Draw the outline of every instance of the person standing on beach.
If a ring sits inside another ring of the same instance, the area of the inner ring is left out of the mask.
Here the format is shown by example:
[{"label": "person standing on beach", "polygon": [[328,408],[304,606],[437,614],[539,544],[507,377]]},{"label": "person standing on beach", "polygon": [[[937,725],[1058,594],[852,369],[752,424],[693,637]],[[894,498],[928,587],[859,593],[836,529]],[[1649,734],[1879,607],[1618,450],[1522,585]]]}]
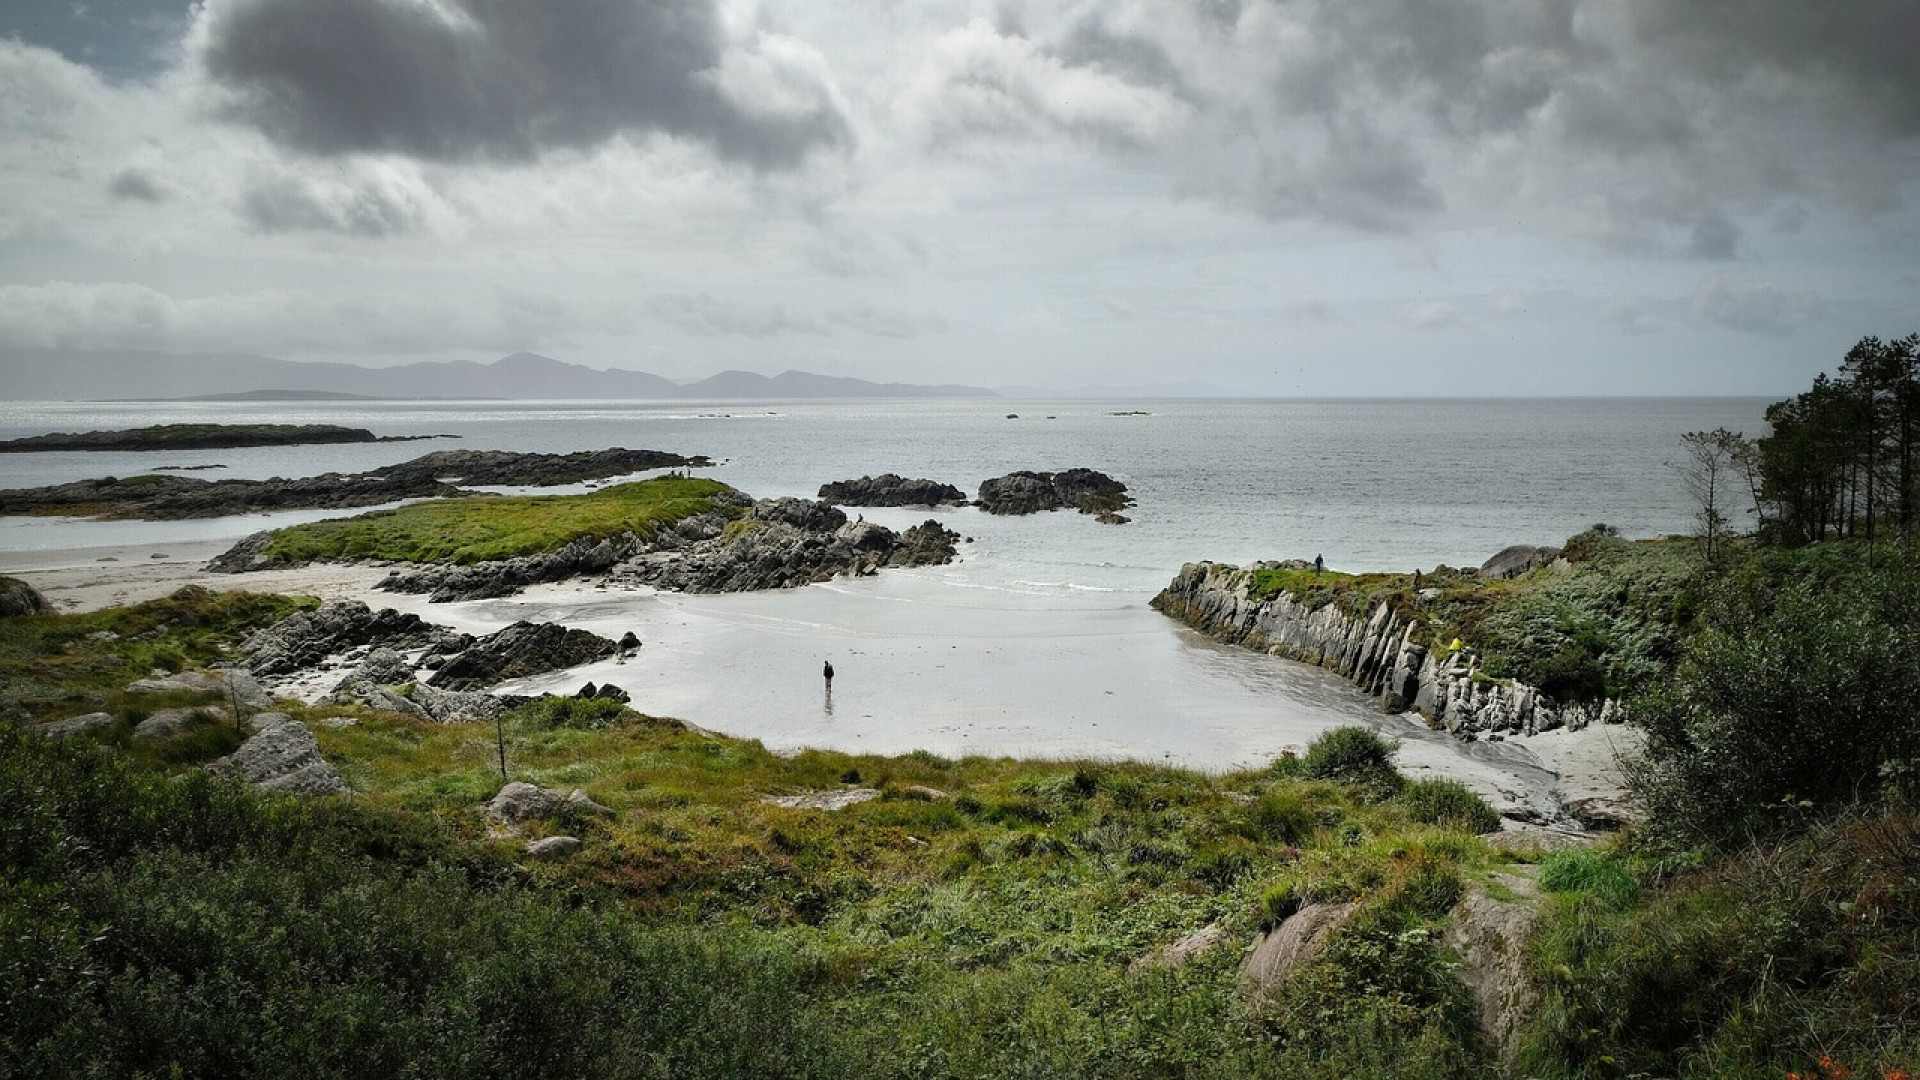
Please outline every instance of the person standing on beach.
[{"label": "person standing on beach", "polygon": [[826,690],[830,693],[834,676],[834,670],[830,661],[823,662],[823,676]]}]

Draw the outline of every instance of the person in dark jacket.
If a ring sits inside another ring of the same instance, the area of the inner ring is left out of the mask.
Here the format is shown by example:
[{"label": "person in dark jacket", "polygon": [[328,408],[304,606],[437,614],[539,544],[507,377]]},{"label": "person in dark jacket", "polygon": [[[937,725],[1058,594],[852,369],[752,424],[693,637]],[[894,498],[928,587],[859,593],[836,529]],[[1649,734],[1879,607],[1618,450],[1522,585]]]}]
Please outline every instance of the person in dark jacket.
[{"label": "person in dark jacket", "polygon": [[826,688],[830,691],[834,675],[834,670],[830,661],[823,662],[823,676]]}]

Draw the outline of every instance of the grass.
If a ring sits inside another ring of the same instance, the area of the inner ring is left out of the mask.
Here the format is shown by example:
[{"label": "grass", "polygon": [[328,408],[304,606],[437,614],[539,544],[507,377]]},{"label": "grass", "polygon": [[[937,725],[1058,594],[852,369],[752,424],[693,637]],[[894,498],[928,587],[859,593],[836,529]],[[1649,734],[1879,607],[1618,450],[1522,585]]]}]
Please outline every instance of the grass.
[{"label": "grass", "polygon": [[[1457,900],[1514,869],[1479,800],[1445,783],[1407,782],[1385,770],[1385,744],[1364,732],[1335,733],[1265,768],[1215,776],[1146,764],[772,752],[756,742],[707,736],[612,704],[539,701],[511,712],[505,725],[512,778],[587,793],[613,815],[569,811],[515,839],[490,836],[478,809],[500,786],[491,725],[439,725],[373,710],[290,707],[301,718],[351,714],[352,726],[311,726],[357,794],[352,799],[277,800],[199,772],[219,727],[182,736],[179,753],[127,753],[121,732],[58,744],[0,728],[0,868],[0,1058],[25,1075],[474,1075],[1000,1077],[1468,1077],[1494,1074],[1444,940]],[[1854,1075],[1879,1080],[1913,1069],[1920,993],[1920,817],[1894,804],[1850,810],[1730,853],[1666,851],[1624,841],[1537,860],[1544,920],[1530,960],[1542,1003],[1527,1032],[1519,1074],[1542,1077]],[[194,591],[135,609],[11,620],[0,650],[8,681],[106,692],[162,651],[184,666],[214,656],[243,629],[299,602]],[[1236,989],[1245,945],[1306,904],[1355,901],[1359,911],[1322,954],[1260,1003]],[[762,798],[852,785],[876,788],[881,797],[831,813],[771,806]],[[1209,925],[1230,942],[1178,967],[1141,967],[1141,960]],[[563,861],[522,861],[524,840],[561,831],[585,842]]]},{"label": "grass", "polygon": [[421,563],[442,561],[461,564],[546,552],[581,538],[604,538],[629,533],[649,538],[662,526],[718,508],[713,496],[733,490],[723,483],[699,478],[661,477],[612,486],[579,495],[446,499],[287,528],[276,532],[262,554],[269,559],[292,561],[362,558]]}]

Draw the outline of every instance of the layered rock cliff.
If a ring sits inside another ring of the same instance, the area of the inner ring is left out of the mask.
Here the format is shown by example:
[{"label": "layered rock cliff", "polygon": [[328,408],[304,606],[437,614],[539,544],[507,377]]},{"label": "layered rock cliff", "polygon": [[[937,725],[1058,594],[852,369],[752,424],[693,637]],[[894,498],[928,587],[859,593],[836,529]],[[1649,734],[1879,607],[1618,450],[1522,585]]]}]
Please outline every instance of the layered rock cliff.
[{"label": "layered rock cliff", "polygon": [[1481,677],[1471,648],[1436,650],[1416,640],[1419,619],[1398,614],[1383,602],[1365,618],[1352,617],[1333,603],[1313,608],[1284,591],[1269,597],[1255,596],[1253,571],[1279,565],[1261,563],[1245,568],[1209,562],[1187,563],[1170,585],[1153,599],[1152,607],[1216,639],[1333,670],[1378,698],[1386,712],[1416,711],[1437,727],[1459,735],[1529,735],[1564,727],[1575,731],[1595,723],[1618,723],[1624,719],[1617,702],[1558,702],[1527,684]]}]

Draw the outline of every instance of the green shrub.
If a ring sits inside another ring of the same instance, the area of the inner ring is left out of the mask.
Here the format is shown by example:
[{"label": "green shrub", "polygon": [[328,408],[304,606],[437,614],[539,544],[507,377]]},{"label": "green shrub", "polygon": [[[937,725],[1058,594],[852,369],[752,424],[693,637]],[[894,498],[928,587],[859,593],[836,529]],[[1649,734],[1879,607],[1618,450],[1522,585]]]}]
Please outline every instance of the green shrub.
[{"label": "green shrub", "polygon": [[1261,794],[1249,807],[1244,831],[1248,838],[1262,842],[1295,845],[1303,844],[1311,837],[1317,823],[1313,807],[1297,790],[1281,788]]},{"label": "green shrub", "polygon": [[579,698],[548,695],[514,708],[506,715],[508,725],[539,730],[575,729],[580,730],[602,730],[636,714],[624,703],[608,698]]},{"label": "green shrub", "polygon": [[1490,833],[1501,829],[1501,817],[1483,799],[1457,780],[1421,780],[1409,783],[1396,798],[1407,807],[1409,815],[1416,821],[1476,834]]},{"label": "green shrub", "polygon": [[1338,780],[1377,787],[1396,788],[1400,779],[1392,764],[1395,745],[1369,728],[1357,726],[1346,726],[1330,730],[1317,737],[1309,744],[1304,759],[1305,773],[1314,778]]}]

